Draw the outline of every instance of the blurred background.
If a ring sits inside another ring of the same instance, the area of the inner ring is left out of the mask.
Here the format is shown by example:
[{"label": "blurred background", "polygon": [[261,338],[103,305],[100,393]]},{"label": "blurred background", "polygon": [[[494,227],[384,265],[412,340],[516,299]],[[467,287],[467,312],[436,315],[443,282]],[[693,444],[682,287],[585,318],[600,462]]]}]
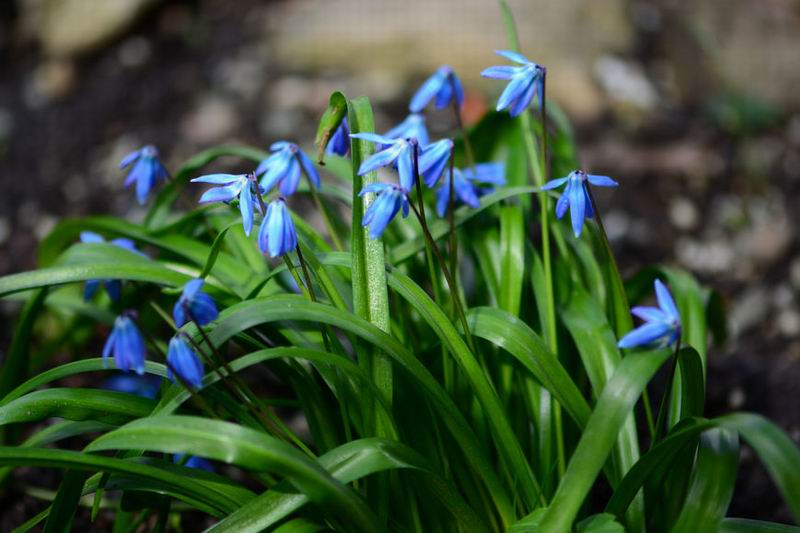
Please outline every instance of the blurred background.
[{"label": "blurred background", "polygon": [[[488,0],[15,0],[3,0],[0,11],[0,275],[36,267],[36,244],[61,217],[109,213],[141,218],[132,193],[121,189],[124,174],[116,168],[123,155],[149,142],[156,145],[172,171],[195,152],[216,144],[240,142],[265,147],[283,137],[309,147],[320,115],[332,90],[370,96],[380,132],[404,118],[408,98],[425,77],[443,62],[452,65],[467,85],[466,118],[472,122],[493,104],[503,84],[479,78],[482,68],[504,62],[492,52],[507,47],[497,6]],[[562,106],[574,123],[584,169],[616,178],[622,187],[600,197],[606,226],[626,274],[653,262],[681,265],[723,294],[730,316],[730,339],[712,352],[709,369],[709,415],[740,408],[768,415],[800,442],[800,240],[800,0],[512,0],[525,55],[548,67],[548,96]],[[790,521],[764,470],[745,449],[732,515]],[[19,308],[3,301],[0,355],[6,350]],[[434,136],[448,132],[450,116],[430,119]],[[247,171],[232,161],[216,165],[221,170]]]}]

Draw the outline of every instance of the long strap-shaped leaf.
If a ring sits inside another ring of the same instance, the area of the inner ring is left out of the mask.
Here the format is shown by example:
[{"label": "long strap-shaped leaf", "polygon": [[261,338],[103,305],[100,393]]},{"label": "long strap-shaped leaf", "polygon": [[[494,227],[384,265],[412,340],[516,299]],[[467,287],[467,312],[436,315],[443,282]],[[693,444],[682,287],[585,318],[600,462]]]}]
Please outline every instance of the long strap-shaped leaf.
[{"label": "long strap-shaped leaf", "polygon": [[86,451],[142,449],[167,453],[193,454],[237,465],[250,470],[273,472],[286,477],[295,486],[328,513],[330,518],[347,526],[348,530],[369,532],[381,529],[378,519],[358,495],[335,479],[318,464],[293,447],[263,433],[227,422],[187,416],[158,416],[135,421],[98,438],[87,447]]},{"label": "long strap-shaped leaf", "polygon": [[540,526],[542,531],[565,532],[569,530],[578,512],[615,443],[620,430],[646,385],[661,365],[669,356],[669,352],[665,350],[656,352],[641,352],[628,355],[620,364],[606,386],[582,434],[581,438],[555,494],[543,518]]},{"label": "long strap-shaped leaf", "polygon": [[[440,410],[442,421],[446,424],[461,447],[464,454],[484,481],[504,521],[508,521],[513,514],[508,493],[499,481],[493,464],[489,461],[485,450],[462,414],[441,386],[430,373],[398,340],[357,316],[340,311],[332,312],[330,306],[310,302],[293,294],[245,301],[221,312],[220,320],[211,334],[211,339],[217,345],[237,334],[257,325],[284,320],[298,320],[328,324],[352,333],[383,350],[401,366],[411,373],[415,380],[427,393],[434,406]],[[348,254],[331,254],[344,259]],[[345,261],[341,266],[348,266],[350,261]],[[338,264],[333,262],[325,264]]]},{"label": "long strap-shaped leaf", "polygon": [[[320,464],[342,483],[348,483],[381,471],[399,469],[410,469],[423,476],[426,485],[436,498],[450,511],[453,521],[459,523],[464,531],[476,532],[487,531],[486,525],[452,488],[433,471],[425,459],[402,443],[381,439],[363,439],[345,444],[318,458]],[[240,533],[255,533],[266,529],[307,503],[309,499],[306,495],[292,492],[289,487],[276,487],[277,490],[270,490],[250,501],[240,509],[208,530],[207,533],[235,532]]]}]

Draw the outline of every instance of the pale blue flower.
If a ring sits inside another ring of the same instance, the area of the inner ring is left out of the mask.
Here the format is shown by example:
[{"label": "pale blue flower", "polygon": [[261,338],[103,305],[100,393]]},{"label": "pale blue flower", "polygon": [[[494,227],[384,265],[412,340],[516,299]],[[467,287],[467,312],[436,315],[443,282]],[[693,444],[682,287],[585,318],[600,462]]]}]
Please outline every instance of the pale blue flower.
[{"label": "pale blue flower", "polygon": [[540,108],[543,104],[544,81],[546,74],[546,68],[531,61],[521,54],[511,51],[496,51],[497,54],[522,66],[493,66],[484,70],[481,75],[488,78],[511,80],[499,98],[496,110],[501,111],[508,108],[511,116],[517,116],[527,109],[535,95],[537,95]]},{"label": "pale blue flower", "polygon": [[[190,468],[200,469],[209,472],[214,472],[214,468],[211,462],[204,458],[196,456],[190,456],[183,465],[184,466]],[[183,460],[185,454],[174,454],[173,457],[173,463],[180,464]]]},{"label": "pale blue flower", "polygon": [[454,144],[452,140],[448,139],[442,139],[426,146],[421,149],[418,163],[420,176],[422,177],[426,186],[430,188],[434,187],[449,164],[453,149]]},{"label": "pale blue flower", "polygon": [[407,197],[403,190],[396,185],[381,183],[372,183],[363,188],[358,195],[363,196],[369,193],[376,193],[377,195],[373,202],[368,207],[362,219],[362,226],[369,226],[369,238],[376,239],[380,237],[388,224],[402,208],[403,218],[407,217],[409,209],[409,205]]},{"label": "pale blue flower", "polygon": [[410,103],[409,108],[411,112],[417,113],[423,110],[434,97],[436,109],[442,109],[448,105],[454,100],[459,108],[463,106],[464,98],[464,92],[461,82],[458,77],[450,66],[444,65],[438,69],[435,73],[424,82],[413,96]]},{"label": "pale blue flower", "polygon": [[132,317],[134,312],[125,312],[116,318],[111,332],[104,346],[102,356],[105,364],[112,355],[118,369],[127,372],[132,370],[141,376],[144,372],[145,364],[145,347],[144,340]]},{"label": "pale blue flower", "polygon": [[281,141],[271,144],[270,149],[273,153],[259,164],[256,170],[256,175],[261,177],[260,183],[265,194],[277,186],[281,195],[289,196],[295,193],[299,184],[301,173],[304,172],[314,187],[320,188],[320,176],[313,162],[295,143]]},{"label": "pale blue flower", "polygon": [[258,242],[261,252],[265,254],[269,253],[272,258],[282,256],[287,253],[294,250],[297,246],[297,236],[294,224],[290,213],[283,198],[279,198],[272,201],[267,208],[267,212],[258,234]]},{"label": "pale blue flower", "polygon": [[372,155],[360,164],[358,174],[363,175],[376,170],[381,167],[396,165],[398,171],[401,188],[405,191],[409,191],[414,187],[413,164],[413,151],[418,144],[416,139],[407,139],[403,138],[393,139],[373,133],[360,133],[349,136],[353,138],[360,139],[380,145],[385,145],[386,148]]},{"label": "pale blue flower", "polygon": [[147,145],[133,152],[124,157],[120,164],[120,170],[133,165],[124,183],[126,188],[135,182],[137,199],[140,204],[144,204],[150,191],[160,182],[169,178],[169,173],[159,159],[159,154],[157,149],[151,145]]},{"label": "pale blue flower", "polygon": [[556,204],[556,212],[557,218],[561,219],[569,207],[571,214],[571,218],[573,230],[576,237],[580,237],[585,219],[593,217],[594,209],[587,188],[587,183],[597,186],[615,187],[619,184],[608,176],[590,175],[577,169],[565,177],[552,180],[543,186],[541,190],[550,190],[560,187],[566,183],[567,187]]},{"label": "pale blue flower", "polygon": [[656,279],[654,283],[658,307],[650,307],[638,306],[631,309],[632,314],[645,321],[642,325],[628,333],[617,343],[620,348],[631,348],[642,346],[664,347],[673,344],[681,335],[681,318],[676,305],[668,289],[660,280]]},{"label": "pale blue flower", "polygon": [[201,388],[204,371],[203,365],[197,355],[183,338],[181,333],[172,337],[169,344],[167,356],[168,370],[168,378],[175,383],[175,372],[181,379],[181,380],[192,388],[197,389]]},{"label": "pale blue flower", "polygon": [[[453,176],[453,188],[455,195],[455,205],[462,203],[474,208],[480,207],[480,197],[493,191],[493,186],[481,187],[481,183],[496,186],[505,185],[504,168],[503,163],[480,163],[473,168],[461,169],[454,169]],[[450,173],[445,171],[443,183],[437,190],[436,210],[440,217],[444,217],[449,203],[450,195]]]},{"label": "pale blue flower", "polygon": [[218,315],[218,310],[215,302],[211,296],[202,291],[204,280],[200,278],[196,278],[186,283],[184,287],[181,295],[173,308],[173,318],[177,327],[181,327],[186,323],[190,321],[196,322],[199,326],[203,326],[217,319]]},{"label": "pale blue flower", "polygon": [[256,198],[262,191],[257,190],[257,185],[253,174],[243,174],[239,175],[227,174],[211,174],[192,179],[192,183],[206,183],[220,185],[206,191],[200,198],[199,203],[222,202],[228,203],[238,197],[243,226],[245,234],[249,236],[252,230],[255,210],[260,211],[260,203]]},{"label": "pale blue flower", "polygon": [[392,139],[408,139],[415,138],[418,142],[420,146],[426,146],[431,141],[426,126],[426,120],[424,115],[413,113],[406,117],[402,122],[384,134],[384,137]]}]

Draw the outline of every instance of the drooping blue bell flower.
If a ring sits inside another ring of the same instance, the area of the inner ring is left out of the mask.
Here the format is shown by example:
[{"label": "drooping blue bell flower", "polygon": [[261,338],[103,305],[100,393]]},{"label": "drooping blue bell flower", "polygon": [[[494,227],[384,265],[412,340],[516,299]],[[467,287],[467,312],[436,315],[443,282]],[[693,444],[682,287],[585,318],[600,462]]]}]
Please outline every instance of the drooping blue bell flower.
[{"label": "drooping blue bell flower", "polygon": [[203,365],[197,355],[188,344],[181,334],[172,337],[169,344],[167,356],[168,370],[168,378],[172,381],[176,383],[175,372],[184,383],[195,389],[201,388],[204,371]]},{"label": "drooping blue bell flower", "polygon": [[[453,176],[453,188],[455,195],[455,204],[463,203],[473,208],[480,207],[480,197],[492,191],[494,186],[505,185],[504,168],[503,163],[480,163],[473,168],[461,169],[454,169]],[[436,209],[439,216],[444,218],[450,199],[450,173],[445,171],[443,183],[437,190],[437,195]],[[482,187],[481,184],[488,184],[490,187]]]},{"label": "drooping blue bell flower", "polygon": [[631,309],[632,314],[643,320],[644,324],[628,333],[619,340],[618,347],[623,348],[632,348],[640,346],[665,347],[671,345],[681,336],[681,318],[676,305],[669,291],[663,282],[656,278],[654,285],[658,307],[637,306]]},{"label": "drooping blue bell flower", "polygon": [[252,230],[255,210],[260,211],[260,204],[255,196],[260,193],[253,174],[243,174],[239,175],[227,174],[211,174],[192,179],[192,183],[206,183],[219,185],[208,190],[201,196],[199,203],[223,202],[228,203],[238,197],[243,226],[245,234],[249,236]]},{"label": "drooping blue bell flower", "polygon": [[358,173],[363,175],[382,167],[396,165],[398,171],[401,188],[405,191],[410,191],[414,185],[413,166],[413,154],[414,146],[419,145],[415,139],[398,138],[394,139],[373,133],[350,134],[350,137],[374,143],[379,146],[386,145],[385,149],[375,153],[361,163]]},{"label": "drooping blue bell flower", "polygon": [[126,188],[135,182],[137,199],[140,204],[144,204],[150,191],[160,182],[169,178],[169,173],[160,161],[158,151],[153,145],[147,145],[124,157],[120,164],[120,169],[124,169],[132,165],[132,167],[124,183]]},{"label": "drooping blue bell flower", "polygon": [[362,219],[362,226],[369,226],[369,235],[371,239],[376,239],[380,237],[388,224],[402,208],[403,218],[407,217],[409,210],[409,203],[405,192],[397,185],[381,183],[372,183],[363,188],[358,195],[362,197],[369,193],[374,193],[377,195],[367,209]]},{"label": "drooping blue bell flower", "polygon": [[536,94],[541,108],[543,104],[544,81],[546,74],[546,68],[531,61],[521,54],[513,51],[496,51],[497,54],[522,66],[493,66],[484,70],[481,75],[488,78],[511,80],[501,95],[496,106],[497,112],[508,108],[511,116],[517,116],[527,109]]},{"label": "drooping blue bell flower", "polygon": [[407,139],[416,138],[420,146],[425,146],[429,144],[430,138],[426,126],[426,120],[423,114],[412,113],[406,117],[403,121],[396,126],[385,133],[384,136],[391,139]]},{"label": "drooping blue bell flower", "polygon": [[106,365],[109,357],[113,356],[116,367],[120,370],[127,372],[132,370],[141,376],[144,372],[145,364],[145,347],[144,340],[132,317],[134,312],[125,312],[116,318],[111,332],[104,346],[102,356]]},{"label": "drooping blue bell flower", "polygon": [[444,65],[439,68],[435,73],[424,82],[413,96],[410,103],[409,108],[412,113],[417,113],[423,110],[434,97],[436,109],[442,109],[448,105],[454,100],[459,108],[463,106],[464,98],[464,92],[461,82],[458,77],[450,66]]},{"label": "drooping blue bell flower", "polygon": [[329,155],[333,155],[346,156],[350,149],[350,131],[346,116],[345,117],[329,141],[326,147],[326,153]]},{"label": "drooping blue bell flower", "polygon": [[576,237],[580,237],[585,218],[592,218],[594,214],[594,208],[587,187],[587,183],[597,186],[612,187],[617,187],[618,183],[609,177],[596,175],[589,175],[577,169],[565,177],[552,180],[543,186],[541,190],[550,190],[560,187],[566,183],[567,187],[556,204],[556,211],[557,218],[561,219],[569,207],[570,211],[573,230]]},{"label": "drooping blue bell flower", "polygon": [[299,148],[297,144],[285,141],[281,141],[271,144],[270,149],[273,153],[262,161],[261,161],[256,170],[256,175],[261,178],[260,184],[265,194],[277,186],[281,195],[290,196],[296,192],[303,171],[315,187],[320,188],[320,176],[311,159]]},{"label": "drooping blue bell flower", "polygon": [[[102,283],[112,301],[117,301],[121,294],[122,282],[119,280],[107,279],[105,280],[88,280],[85,285],[84,294],[84,299],[88,301],[92,298]],[[133,241],[126,238],[116,238],[109,242],[114,245],[136,253],[144,257],[148,257],[144,253],[137,249]],[[106,242],[104,238],[98,234],[90,231],[83,231],[80,235],[80,241],[83,243],[102,243]]]},{"label": "drooping blue bell flower", "polygon": [[189,321],[195,321],[199,326],[203,326],[218,318],[218,310],[215,302],[211,296],[202,291],[204,280],[199,277],[190,281],[185,284],[181,295],[173,308],[173,317],[176,327],[180,328]]},{"label": "drooping blue bell flower", "polygon": [[423,179],[425,184],[428,188],[433,188],[436,184],[448,165],[452,154],[454,144],[452,140],[448,139],[442,139],[426,146],[421,149],[418,162],[420,175]]},{"label": "drooping blue bell flower", "polygon": [[282,256],[287,253],[294,250],[297,246],[297,236],[295,227],[290,213],[283,198],[277,198],[268,204],[267,211],[258,234],[258,242],[261,252],[265,254],[269,253],[271,258]]}]

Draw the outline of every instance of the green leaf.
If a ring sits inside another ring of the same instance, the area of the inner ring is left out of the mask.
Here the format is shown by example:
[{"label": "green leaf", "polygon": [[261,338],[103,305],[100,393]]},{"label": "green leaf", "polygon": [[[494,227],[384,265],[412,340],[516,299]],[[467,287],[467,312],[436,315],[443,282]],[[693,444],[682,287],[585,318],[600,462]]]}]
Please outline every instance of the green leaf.
[{"label": "green leaf", "polygon": [[318,464],[290,445],[257,431],[227,422],[187,416],[160,416],[135,421],[98,438],[87,447],[86,451],[142,449],[167,453],[180,453],[200,456],[236,465],[258,472],[271,472],[284,476],[313,501],[328,513],[329,518],[347,525],[349,530],[372,531],[382,529],[373,513],[357,495],[332,477]]},{"label": "green leaf", "polygon": [[329,104],[320,120],[315,138],[315,143],[318,148],[318,161],[320,165],[325,165],[325,150],[330,140],[348,113],[348,103],[346,97],[340,92],[334,92],[330,97]]},{"label": "green leaf", "polygon": [[725,518],[721,523],[718,533],[800,533],[800,527],[792,526],[783,524],[768,522],[747,519],[731,518]]},{"label": "green leaf", "polygon": [[200,273],[197,277],[204,279],[208,276],[215,264],[220,252],[221,248],[224,243],[224,239],[226,234],[232,227],[236,226],[240,223],[237,221],[224,228],[215,238],[208,255],[208,258]]},{"label": "green leaf", "polygon": [[[381,471],[400,469],[409,469],[421,477],[437,499],[450,511],[451,520],[458,523],[464,531],[486,531],[487,527],[475,513],[447,483],[439,477],[419,454],[402,443],[381,439],[360,439],[346,444],[328,452],[317,460],[334,477],[342,483],[349,483]],[[262,494],[210,529],[208,533],[236,532],[241,533],[262,531],[291,514],[309,501],[308,497],[302,494],[291,492],[290,487],[281,486]]]},{"label": "green leaf", "polygon": [[86,480],[90,476],[87,472],[76,470],[67,470],[59,488],[56,497],[51,506],[49,515],[43,529],[44,533],[54,533],[70,531],[75,512],[79,503],[83,486]]},{"label": "green leaf", "polygon": [[546,531],[567,531],[570,527],[616,441],[618,434],[647,383],[670,354],[667,350],[656,352],[641,352],[629,354],[619,365],[604,389],[589,420],[563,477],[542,521],[541,528]]},{"label": "green leaf", "polygon": [[36,291],[26,303],[16,328],[11,344],[0,368],[0,397],[5,396],[13,388],[27,377],[30,357],[30,346],[34,324],[41,310],[48,293],[46,287]]},{"label": "green leaf", "polygon": [[576,533],[625,533],[625,528],[615,520],[615,517],[610,514],[605,513],[591,516],[583,520],[576,525]]},{"label": "green leaf", "polygon": [[717,531],[729,505],[734,490],[739,458],[739,442],[737,433],[722,429],[710,429],[702,435],[691,483],[683,508],[675,524],[671,530],[674,533],[693,533],[699,531]]},{"label": "green leaf", "polygon": [[132,418],[147,417],[155,405],[154,401],[134,395],[97,389],[61,388],[54,388],[31,392],[0,407],[0,425],[23,422],[39,421],[51,417],[59,417],[71,420],[93,420],[110,424],[122,423]]},{"label": "green leaf", "polygon": [[124,475],[147,482],[155,489],[160,487],[194,507],[215,516],[220,516],[231,513],[246,502],[238,500],[232,500],[229,495],[192,478],[187,476],[170,472],[158,467],[138,463],[134,461],[99,456],[80,452],[39,448],[26,448],[0,447],[0,465],[54,468],[65,468],[88,471],[101,471]]}]

